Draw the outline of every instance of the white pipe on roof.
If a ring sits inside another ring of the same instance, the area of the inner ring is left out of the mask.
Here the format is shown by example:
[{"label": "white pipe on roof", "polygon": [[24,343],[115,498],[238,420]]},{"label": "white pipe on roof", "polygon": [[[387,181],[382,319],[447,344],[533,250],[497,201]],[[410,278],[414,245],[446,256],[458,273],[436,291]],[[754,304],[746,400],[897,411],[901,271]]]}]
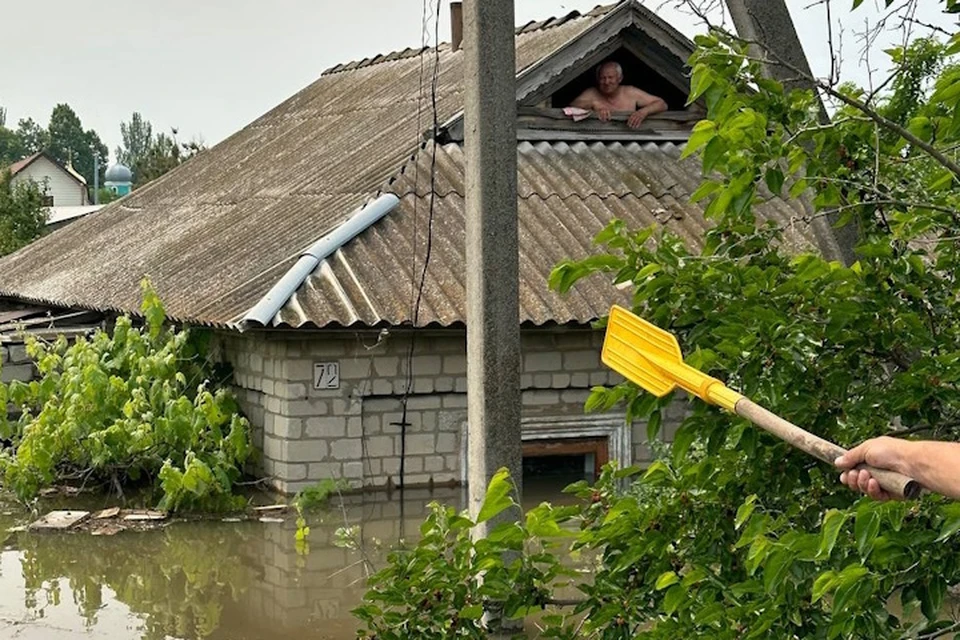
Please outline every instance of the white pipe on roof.
[{"label": "white pipe on roof", "polygon": [[238,324],[238,328],[243,331],[257,325],[265,327],[274,317],[320,263],[366,229],[374,224],[395,208],[400,199],[394,194],[385,193],[362,206],[341,225],[320,239],[302,253],[297,261],[256,305],[247,312]]}]

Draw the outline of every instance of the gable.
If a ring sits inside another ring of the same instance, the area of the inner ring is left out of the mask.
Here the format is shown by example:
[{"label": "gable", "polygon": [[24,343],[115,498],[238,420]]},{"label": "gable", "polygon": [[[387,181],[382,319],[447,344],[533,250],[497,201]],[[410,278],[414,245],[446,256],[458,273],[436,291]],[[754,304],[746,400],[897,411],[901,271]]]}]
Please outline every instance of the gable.
[{"label": "gable", "polygon": [[[570,40],[549,55],[521,71],[517,76],[518,140],[656,140],[685,141],[693,124],[703,116],[702,103],[686,104],[689,88],[687,60],[694,50],[694,44],[639,3],[623,2],[578,36]],[[627,129],[623,116],[611,123],[600,123],[595,118],[575,123],[561,112],[580,92],[594,85],[594,71],[604,61],[619,61],[624,71],[624,84],[634,85],[649,93],[664,98],[668,105],[668,111],[649,118],[643,132]],[[462,111],[443,125],[442,140],[462,142],[464,138]]]}]

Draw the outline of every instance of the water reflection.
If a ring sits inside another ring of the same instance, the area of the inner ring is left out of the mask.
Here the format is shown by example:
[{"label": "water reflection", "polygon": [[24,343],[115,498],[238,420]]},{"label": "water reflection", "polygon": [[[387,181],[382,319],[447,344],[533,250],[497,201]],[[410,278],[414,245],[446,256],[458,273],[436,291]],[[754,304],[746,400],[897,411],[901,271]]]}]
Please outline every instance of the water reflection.
[{"label": "water reflection", "polygon": [[[309,554],[297,554],[295,516],[287,515],[282,523],[204,521],[172,523],[158,531],[124,532],[114,536],[96,536],[80,533],[22,533],[9,535],[0,558],[0,637],[28,640],[103,639],[186,640],[342,640],[354,637],[356,625],[350,614],[365,590],[364,580],[371,568],[381,566],[388,548],[402,538],[415,537],[431,500],[458,506],[464,504],[465,493],[461,489],[409,490],[401,503],[398,493],[349,496],[310,518]],[[365,550],[360,553],[336,546],[335,530],[344,525],[354,525]],[[558,497],[558,484],[528,481],[525,504]],[[4,530],[28,518],[0,505],[0,527]]]}]

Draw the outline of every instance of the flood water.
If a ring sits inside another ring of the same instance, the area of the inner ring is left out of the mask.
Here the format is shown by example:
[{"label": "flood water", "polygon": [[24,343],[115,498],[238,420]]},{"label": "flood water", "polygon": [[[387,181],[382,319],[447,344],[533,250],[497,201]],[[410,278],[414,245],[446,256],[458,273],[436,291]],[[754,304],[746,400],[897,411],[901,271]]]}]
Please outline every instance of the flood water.
[{"label": "flood water", "polygon": [[[430,500],[460,507],[466,496],[461,489],[433,490],[408,490],[402,502],[399,493],[355,495],[333,500],[329,508],[310,517],[309,553],[297,553],[295,515],[287,514],[282,522],[174,522],[154,531],[125,531],[112,536],[95,536],[82,532],[8,533],[0,557],[0,637],[26,640],[125,639],[172,640],[220,639],[241,640],[342,640],[355,637],[356,624],[349,613],[361,600],[368,570],[381,567],[390,545],[416,536]],[[578,478],[552,479],[547,482],[525,481],[525,506],[560,498],[559,488]],[[365,547],[362,554],[335,545],[335,531],[345,523],[357,526]],[[30,520],[30,515],[10,504],[0,504],[0,533]]]}]

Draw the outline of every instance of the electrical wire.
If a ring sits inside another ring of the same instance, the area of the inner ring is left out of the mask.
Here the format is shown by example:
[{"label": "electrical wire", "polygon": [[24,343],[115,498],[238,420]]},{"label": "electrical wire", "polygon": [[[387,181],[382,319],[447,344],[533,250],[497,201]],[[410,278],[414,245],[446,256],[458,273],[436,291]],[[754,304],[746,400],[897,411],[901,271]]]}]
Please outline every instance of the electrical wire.
[{"label": "electrical wire", "polygon": [[[414,180],[414,210],[412,272],[413,278],[411,295],[412,299],[411,309],[412,327],[406,360],[406,375],[403,395],[401,399],[399,488],[402,492],[405,485],[406,449],[406,435],[408,423],[408,404],[414,382],[413,367],[416,339],[427,273],[432,254],[436,188],[436,142],[439,129],[439,118],[437,98],[439,79],[440,59],[439,24],[440,20],[441,0],[437,0],[435,10],[429,11],[434,21],[433,67],[430,88],[430,104],[432,115],[430,143],[431,152],[429,170],[429,197],[426,244],[423,263],[417,284],[417,262],[419,183],[420,160],[416,158]],[[422,8],[422,47],[420,53],[420,72],[417,119],[418,148],[425,149],[427,143],[421,144],[419,140],[424,89],[424,61],[429,28],[427,17],[428,4],[432,8],[433,0],[424,0]]]}]

